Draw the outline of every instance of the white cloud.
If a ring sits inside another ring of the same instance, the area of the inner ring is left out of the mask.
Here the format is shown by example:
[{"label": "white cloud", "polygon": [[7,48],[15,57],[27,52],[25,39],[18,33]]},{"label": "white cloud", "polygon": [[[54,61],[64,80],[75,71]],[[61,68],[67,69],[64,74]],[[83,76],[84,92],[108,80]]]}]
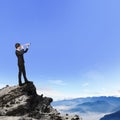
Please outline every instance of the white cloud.
[{"label": "white cloud", "polygon": [[82,86],[85,87],[89,86],[89,83],[87,81],[85,84],[84,82]]},{"label": "white cloud", "polygon": [[37,92],[39,95],[43,94],[45,96],[50,97],[54,99],[54,101],[58,100],[69,99],[76,98],[80,97],[80,95],[76,93],[73,94],[69,92],[70,93],[67,93],[55,90],[53,88],[47,87],[49,88],[39,88],[38,87]]},{"label": "white cloud", "polygon": [[54,106],[54,109],[55,107],[58,111],[62,111],[69,110],[75,107],[75,105],[73,106],[61,105],[57,106]]},{"label": "white cloud", "polygon": [[58,85],[62,85],[62,86],[67,84],[62,80],[50,80],[48,81],[52,84]]},{"label": "white cloud", "polygon": [[101,96],[113,96],[120,97],[120,91],[119,90],[115,90],[111,91],[113,90],[108,91],[104,89],[103,91],[101,90],[102,91],[91,92],[91,91],[86,89],[86,91],[85,89],[81,95],[81,97],[88,97]]},{"label": "white cloud", "polygon": [[55,100],[59,100],[64,98],[64,95],[58,91],[54,90],[50,88],[39,88],[41,89],[37,89],[37,93],[40,95],[43,94],[45,96],[53,98]]},{"label": "white cloud", "polygon": [[113,90],[109,91],[105,92],[105,91],[102,93],[100,94],[103,94],[105,96],[115,96],[120,97],[120,90]]},{"label": "white cloud", "polygon": [[82,113],[80,114],[83,119],[84,120],[98,120],[104,116],[106,114],[104,113],[97,113],[93,112],[89,112],[87,113]]},{"label": "white cloud", "polygon": [[90,70],[92,71],[89,71],[84,74],[83,73],[83,77],[82,75],[83,79],[88,80],[96,80],[94,81],[99,80],[104,80],[105,78],[105,76],[100,72],[94,70]]}]

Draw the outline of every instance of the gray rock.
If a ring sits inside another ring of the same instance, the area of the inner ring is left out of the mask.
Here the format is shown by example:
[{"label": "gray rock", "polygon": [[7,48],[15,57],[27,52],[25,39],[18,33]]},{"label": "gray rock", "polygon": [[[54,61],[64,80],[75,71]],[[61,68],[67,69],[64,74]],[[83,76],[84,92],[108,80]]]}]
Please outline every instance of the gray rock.
[{"label": "gray rock", "polygon": [[[64,120],[66,119],[62,116],[60,116],[60,113],[55,109],[51,106],[51,102],[54,100],[52,98],[44,97],[42,96],[44,95],[38,95],[36,92],[36,88],[32,82],[31,83],[25,84],[22,86],[14,86],[12,87],[8,86],[2,89],[0,89],[0,119],[3,120],[38,120]],[[69,115],[67,117],[69,120]]]}]

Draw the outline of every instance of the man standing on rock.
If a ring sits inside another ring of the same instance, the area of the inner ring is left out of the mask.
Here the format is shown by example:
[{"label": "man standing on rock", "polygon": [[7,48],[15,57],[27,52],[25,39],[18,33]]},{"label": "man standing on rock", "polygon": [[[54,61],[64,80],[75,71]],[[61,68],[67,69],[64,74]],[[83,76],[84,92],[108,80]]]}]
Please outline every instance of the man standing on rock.
[{"label": "man standing on rock", "polygon": [[[29,43],[28,44],[26,44],[24,46],[20,45],[20,43],[17,43],[15,44],[16,52],[15,52],[18,59],[18,68],[19,68],[19,72],[18,72],[19,85],[22,86],[22,81],[21,81],[21,78],[23,73],[23,77],[24,77],[25,83],[29,83],[28,79],[27,79],[27,77],[26,77],[25,65],[24,65],[24,56],[23,57],[24,53],[26,53],[27,52],[30,45]],[[24,48],[24,47],[26,47]],[[26,48],[26,49],[25,49]]]}]

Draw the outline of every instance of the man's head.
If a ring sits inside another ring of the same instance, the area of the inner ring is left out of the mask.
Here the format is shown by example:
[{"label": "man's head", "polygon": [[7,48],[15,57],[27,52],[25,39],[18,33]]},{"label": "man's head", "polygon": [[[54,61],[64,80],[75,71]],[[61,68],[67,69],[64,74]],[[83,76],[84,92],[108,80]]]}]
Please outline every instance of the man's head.
[{"label": "man's head", "polygon": [[21,47],[20,43],[16,43],[15,46],[16,49],[21,48]]}]

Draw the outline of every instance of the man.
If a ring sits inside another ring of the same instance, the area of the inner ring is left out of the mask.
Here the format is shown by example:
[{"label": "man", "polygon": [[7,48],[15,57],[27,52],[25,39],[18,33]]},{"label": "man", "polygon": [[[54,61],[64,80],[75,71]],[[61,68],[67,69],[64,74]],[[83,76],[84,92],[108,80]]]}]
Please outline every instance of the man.
[{"label": "man", "polygon": [[20,43],[16,43],[15,45],[16,51],[17,52],[15,52],[18,59],[18,66],[19,70],[18,75],[19,82],[19,86],[22,86],[22,80],[21,82],[22,73],[24,78],[25,83],[28,83],[29,82],[26,76],[26,74],[24,62],[24,56],[22,55],[25,55],[23,54],[27,52],[30,44],[25,44],[26,48],[24,51],[24,46],[20,45]]}]

